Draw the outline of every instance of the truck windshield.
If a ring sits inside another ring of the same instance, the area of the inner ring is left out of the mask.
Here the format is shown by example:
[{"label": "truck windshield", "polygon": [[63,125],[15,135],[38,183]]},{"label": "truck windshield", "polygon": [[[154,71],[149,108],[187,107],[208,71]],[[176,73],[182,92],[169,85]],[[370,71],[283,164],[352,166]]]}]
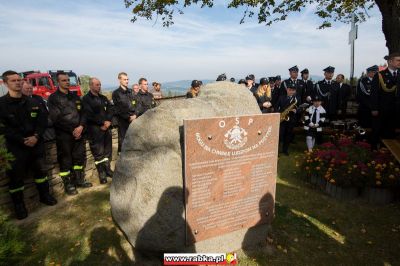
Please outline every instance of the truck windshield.
[{"label": "truck windshield", "polygon": [[78,81],[76,75],[73,75],[69,74],[70,84],[70,86],[76,86],[78,85]]}]

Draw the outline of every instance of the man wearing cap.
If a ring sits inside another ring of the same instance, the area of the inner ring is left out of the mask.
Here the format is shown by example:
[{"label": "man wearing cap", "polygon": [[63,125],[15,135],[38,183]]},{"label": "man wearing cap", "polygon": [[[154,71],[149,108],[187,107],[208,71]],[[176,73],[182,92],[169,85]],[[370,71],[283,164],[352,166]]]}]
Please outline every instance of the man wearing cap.
[{"label": "man wearing cap", "polygon": [[320,81],[316,83],[314,88],[315,94],[319,96],[322,101],[322,105],[326,111],[327,115],[327,123],[336,119],[338,107],[338,94],[339,86],[336,82],[332,80],[334,73],[335,67],[329,66],[323,70],[324,72],[325,79]]},{"label": "man wearing cap", "polygon": [[217,78],[216,81],[225,81],[227,78],[225,72],[224,74],[220,74]]},{"label": "man wearing cap", "polygon": [[201,84],[202,82],[197,80],[193,80],[191,83],[191,87],[187,93],[186,96],[186,98],[193,98],[197,97],[200,91]]},{"label": "man wearing cap", "polygon": [[293,140],[293,129],[296,123],[296,119],[297,107],[295,106],[292,107],[290,111],[288,108],[296,103],[296,100],[298,105],[298,101],[296,97],[296,88],[293,84],[289,84],[286,89],[287,95],[280,95],[275,107],[276,111],[281,113],[285,111],[289,111],[287,118],[282,120],[281,121],[280,125],[279,142],[282,143],[282,151],[284,155],[289,155],[288,151],[290,142]]},{"label": "man wearing cap", "polygon": [[395,128],[398,127],[399,121],[399,113],[400,89],[398,88],[399,84],[400,52],[396,52],[384,57],[388,64],[387,69],[378,72],[374,77],[372,81],[371,100],[371,112],[373,119],[373,147],[377,145],[379,138],[395,138]]},{"label": "man wearing cap", "polygon": [[271,77],[267,78],[269,79],[271,90],[272,99],[271,101],[274,107],[275,106],[276,106],[279,96],[280,90],[280,86],[277,85],[277,82],[276,77]]},{"label": "man wearing cap", "polygon": [[300,84],[302,84],[303,90],[302,99],[302,103],[311,103],[311,100],[315,93],[314,92],[314,85],[312,81],[310,80],[309,79],[309,70],[306,68],[299,73],[301,73],[301,77]]},{"label": "man wearing cap", "polygon": [[357,115],[358,121],[360,126],[364,128],[371,128],[371,102],[370,98],[372,82],[373,78],[378,71],[379,67],[375,65],[366,69],[367,75],[360,79],[357,86],[356,96],[356,100],[359,105],[358,108]]},{"label": "man wearing cap", "polygon": [[281,78],[280,74],[279,76],[278,74],[275,78],[275,86],[279,92],[280,94],[280,89],[282,81]]},{"label": "man wearing cap", "polygon": [[336,77],[336,82],[337,82],[339,86],[338,91],[338,114],[341,116],[339,117],[344,119],[346,117],[347,103],[347,102],[351,95],[351,88],[349,84],[344,83],[345,78],[343,74],[338,74]]},{"label": "man wearing cap", "polygon": [[299,69],[297,66],[297,65],[290,68],[289,69],[289,73],[290,77],[282,82],[280,90],[280,94],[283,95],[287,95],[286,89],[290,86],[296,88],[296,95],[299,101],[300,101],[299,104],[301,104],[301,100],[303,92],[303,84],[298,78],[298,73]]},{"label": "man wearing cap", "polygon": [[246,76],[245,80],[247,85],[246,84],[247,89],[249,89],[253,95],[257,90],[257,84],[255,84],[255,79],[254,75],[250,74],[251,75]]}]

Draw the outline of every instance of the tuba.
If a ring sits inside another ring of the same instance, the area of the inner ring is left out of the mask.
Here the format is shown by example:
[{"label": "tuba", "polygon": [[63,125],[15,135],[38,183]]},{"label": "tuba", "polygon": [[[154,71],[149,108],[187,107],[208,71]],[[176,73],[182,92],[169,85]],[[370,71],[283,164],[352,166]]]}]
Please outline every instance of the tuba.
[{"label": "tuba", "polygon": [[295,96],[294,99],[293,103],[290,104],[280,115],[280,122],[287,121],[291,120],[290,119],[290,112],[292,112],[294,108],[297,108],[297,99]]}]

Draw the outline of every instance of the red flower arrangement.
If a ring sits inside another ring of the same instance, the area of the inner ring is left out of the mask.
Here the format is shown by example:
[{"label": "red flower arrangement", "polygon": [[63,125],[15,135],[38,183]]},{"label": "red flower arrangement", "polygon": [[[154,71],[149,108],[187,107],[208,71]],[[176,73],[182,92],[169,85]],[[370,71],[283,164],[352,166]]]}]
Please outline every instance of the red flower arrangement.
[{"label": "red flower arrangement", "polygon": [[312,176],[325,179],[326,181],[341,187],[400,187],[400,165],[387,149],[383,148],[376,152],[372,152],[370,144],[360,141],[354,141],[353,138],[343,135],[338,135],[330,141],[322,144],[311,153],[305,152],[306,156],[304,156],[303,164],[301,165],[302,171],[306,176]]}]

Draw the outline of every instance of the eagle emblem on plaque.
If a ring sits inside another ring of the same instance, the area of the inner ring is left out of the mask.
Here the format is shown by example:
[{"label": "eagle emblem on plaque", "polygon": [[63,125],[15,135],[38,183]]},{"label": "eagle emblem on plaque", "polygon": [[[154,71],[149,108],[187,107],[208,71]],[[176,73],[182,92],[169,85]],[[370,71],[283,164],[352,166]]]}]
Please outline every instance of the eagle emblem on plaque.
[{"label": "eagle emblem on plaque", "polygon": [[245,129],[242,128],[237,125],[235,125],[225,133],[224,138],[225,136],[224,143],[229,149],[239,149],[245,145],[247,141],[247,136],[248,134]]}]

